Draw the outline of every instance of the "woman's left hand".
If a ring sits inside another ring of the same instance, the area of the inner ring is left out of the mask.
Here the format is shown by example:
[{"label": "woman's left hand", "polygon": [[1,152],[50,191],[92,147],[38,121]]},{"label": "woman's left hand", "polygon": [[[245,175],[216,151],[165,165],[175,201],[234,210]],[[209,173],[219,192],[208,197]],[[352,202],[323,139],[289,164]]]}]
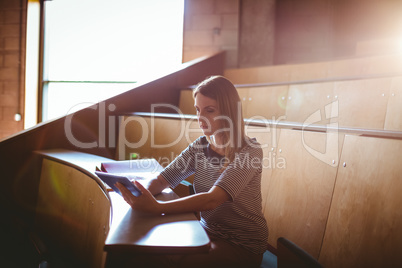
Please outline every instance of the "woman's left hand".
[{"label": "woman's left hand", "polygon": [[124,199],[133,209],[133,210],[145,212],[155,214],[161,214],[162,212],[158,210],[160,209],[160,205],[156,199],[154,197],[143,185],[136,181],[132,182],[138,187],[142,194],[141,195],[137,197],[132,194],[125,186],[119,183],[116,183],[116,186],[120,191]]}]

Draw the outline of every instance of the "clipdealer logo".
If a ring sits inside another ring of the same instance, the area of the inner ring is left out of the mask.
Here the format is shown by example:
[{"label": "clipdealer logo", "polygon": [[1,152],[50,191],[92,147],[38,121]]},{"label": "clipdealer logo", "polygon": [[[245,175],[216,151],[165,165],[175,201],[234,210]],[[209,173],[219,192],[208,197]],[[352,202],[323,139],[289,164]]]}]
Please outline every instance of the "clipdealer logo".
[{"label": "clipdealer logo", "polygon": [[[107,110],[113,112],[117,107],[113,104],[106,105],[105,102],[101,102],[97,105],[93,105],[87,108],[97,111],[99,123],[98,128],[99,134],[95,140],[89,141],[80,141],[74,135],[72,129],[72,123],[75,113],[72,113],[67,116],[64,124],[65,134],[70,143],[80,148],[94,148],[117,147],[115,142],[118,135],[120,142],[118,143],[119,151],[119,159],[124,159],[127,148],[135,149],[141,147],[146,143],[148,138],[150,138],[151,148],[165,148],[176,144],[184,136],[187,142],[191,142],[190,134],[199,132],[198,126],[195,130],[191,125],[192,120],[186,120],[180,110],[178,114],[181,115],[180,120],[180,133],[175,140],[167,144],[157,144],[154,136],[155,124],[152,116],[150,127],[146,120],[139,116],[125,118],[119,117],[118,123],[114,114],[107,116]],[[322,113],[320,109],[311,114],[303,123],[302,128],[302,145],[313,157],[333,167],[338,166],[339,156],[339,146],[338,123],[334,119],[338,118],[339,112],[339,104],[337,100],[325,106]],[[329,122],[326,126],[325,134],[326,138],[324,152],[311,147],[306,141],[307,133],[311,133],[308,128],[313,125],[316,125],[323,121]],[[129,142],[124,135],[126,126],[132,122],[138,125],[142,135],[140,140],[133,143]],[[275,128],[269,130],[272,134],[272,144],[275,148],[276,134]],[[116,133],[117,124],[120,126],[120,135]],[[168,108],[178,108],[170,105]],[[280,117],[276,122],[285,118]],[[267,131],[266,129],[262,129],[259,131]],[[152,112],[155,108],[153,104]],[[250,131],[255,132],[256,130]],[[167,104],[162,105],[167,106]]]},{"label": "clipdealer logo", "polygon": [[[339,158],[339,143],[338,126],[338,122],[331,122],[335,119],[338,118],[339,112],[339,101],[337,100],[333,102],[328,104],[324,108],[324,119],[321,114],[321,110],[318,110],[312,114],[304,121],[302,130],[302,139],[303,147],[313,156],[317,159],[335,168],[338,164]],[[306,143],[305,134],[309,132],[306,129],[310,126],[324,120],[331,123],[326,124],[326,134],[325,149],[323,153],[311,147]]]}]

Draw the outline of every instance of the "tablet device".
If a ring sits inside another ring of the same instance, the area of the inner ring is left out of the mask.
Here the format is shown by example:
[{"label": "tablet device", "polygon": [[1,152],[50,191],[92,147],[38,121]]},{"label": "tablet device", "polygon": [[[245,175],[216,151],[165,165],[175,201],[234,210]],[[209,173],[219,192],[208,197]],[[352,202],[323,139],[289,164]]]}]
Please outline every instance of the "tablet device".
[{"label": "tablet device", "polygon": [[127,177],[108,173],[103,172],[95,171],[95,174],[104,182],[109,186],[116,192],[121,195],[121,193],[119,190],[115,185],[118,182],[122,184],[129,190],[130,190],[133,195],[138,197],[142,194],[141,192]]}]

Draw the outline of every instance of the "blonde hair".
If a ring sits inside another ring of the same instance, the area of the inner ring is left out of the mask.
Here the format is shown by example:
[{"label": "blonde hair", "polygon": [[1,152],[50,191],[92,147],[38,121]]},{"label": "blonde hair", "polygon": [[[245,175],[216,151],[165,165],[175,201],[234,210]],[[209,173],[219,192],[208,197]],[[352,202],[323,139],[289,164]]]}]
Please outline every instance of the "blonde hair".
[{"label": "blonde hair", "polygon": [[[217,101],[220,113],[226,120],[220,120],[223,131],[219,132],[220,135],[225,146],[225,156],[227,160],[222,170],[222,171],[226,168],[228,164],[234,160],[236,153],[238,153],[244,145],[245,141],[244,120],[243,120],[241,100],[235,87],[229,80],[222,76],[212,76],[203,81],[194,89],[193,94],[194,100],[198,93]],[[207,138],[210,143],[209,136]]]}]

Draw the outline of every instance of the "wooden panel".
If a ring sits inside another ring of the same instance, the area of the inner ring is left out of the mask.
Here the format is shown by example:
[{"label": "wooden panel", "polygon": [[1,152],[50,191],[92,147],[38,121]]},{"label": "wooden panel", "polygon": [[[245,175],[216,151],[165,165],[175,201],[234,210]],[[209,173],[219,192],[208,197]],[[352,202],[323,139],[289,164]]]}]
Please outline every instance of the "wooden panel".
[{"label": "wooden panel", "polygon": [[286,106],[288,90],[288,86],[271,86],[269,87],[252,87],[249,89],[248,102],[246,105],[247,118],[260,119],[257,117],[262,115],[263,119],[274,120],[278,120],[284,117],[286,112]]},{"label": "wooden panel", "polygon": [[399,52],[399,54],[391,54],[373,57],[369,58],[367,72],[369,74],[376,74],[399,73],[399,75],[402,71],[402,56]]},{"label": "wooden panel", "polygon": [[346,127],[384,129],[385,117],[387,106],[389,91],[390,93],[391,78],[383,78],[381,79],[373,79],[339,82],[335,82],[334,93],[338,97],[339,111],[339,116],[337,119],[339,126]]},{"label": "wooden panel", "polygon": [[244,84],[261,83],[265,83],[284,82],[290,80],[290,65],[276,65],[274,66],[270,66],[256,67],[236,69],[226,69],[224,72],[225,77],[226,77],[235,84]]},{"label": "wooden panel", "polygon": [[[255,116],[261,116],[267,119],[277,119],[281,116],[284,116],[286,107],[287,93],[288,86],[267,86],[263,87],[259,86],[253,87],[238,87],[237,90],[242,103],[243,113],[244,118],[251,118]],[[182,90],[180,94],[180,101],[179,108],[183,114],[196,114],[194,106],[194,102],[191,90]]]},{"label": "wooden panel", "polygon": [[246,68],[232,69],[228,69],[224,71],[224,75],[235,84],[271,83],[298,81],[320,79],[326,78],[330,62],[322,62],[318,63],[277,65]]},{"label": "wooden panel", "polygon": [[381,139],[355,136],[346,136],[342,153],[341,163],[346,163],[345,167],[339,166],[338,174],[321,253],[318,260],[326,267],[402,267],[402,257],[400,253],[402,246],[402,197],[401,193],[402,185],[402,140]]},{"label": "wooden panel", "polygon": [[197,121],[192,119],[173,119],[153,117],[127,116],[122,122],[119,133],[119,143],[118,160],[130,159],[130,153],[138,153],[141,158],[155,158],[162,166],[166,166],[192,142],[199,137],[202,133]]},{"label": "wooden panel", "polygon": [[279,166],[283,163],[276,163],[276,151],[278,144],[280,130],[272,127],[266,127],[246,126],[246,135],[251,138],[256,138],[261,145],[263,152],[263,168],[261,182],[262,205],[264,211],[268,192],[268,186],[271,176],[272,170]]},{"label": "wooden panel", "polygon": [[327,77],[330,78],[339,78],[351,76],[355,76],[366,75],[368,71],[368,63],[370,62],[370,58],[357,58],[353,59],[347,59],[334,61],[330,62],[328,69],[328,73]]},{"label": "wooden panel", "polygon": [[[290,85],[289,90],[286,111],[286,119],[287,121],[304,123],[307,119],[307,124],[315,123],[319,123],[328,119],[332,116],[330,112],[333,109],[328,109],[334,101],[335,99],[333,92],[333,82],[327,83],[304,84],[296,85]],[[313,117],[309,118],[311,116],[315,116]]]},{"label": "wooden panel", "polygon": [[180,93],[179,107],[180,111],[184,114],[196,114],[196,111],[194,107],[194,101],[192,93],[192,90],[181,90]]},{"label": "wooden panel", "polygon": [[247,112],[249,101],[249,94],[250,88],[248,87],[240,87],[236,89],[239,95],[241,101],[243,114],[243,118],[248,118],[248,114]]},{"label": "wooden panel", "polygon": [[309,80],[322,79],[327,77],[328,75],[327,74],[330,62],[316,62],[318,63],[313,63],[305,64],[305,66],[303,69],[302,65],[293,65],[291,69],[290,81],[300,81]]},{"label": "wooden panel", "polygon": [[244,84],[255,83],[259,83],[257,71],[259,70],[256,68],[243,68],[239,69],[235,68],[237,69],[228,69],[224,70],[224,76],[228,79],[234,84]]},{"label": "wooden panel", "polygon": [[402,77],[392,78],[391,90],[389,95],[386,116],[384,129],[391,130],[402,131]]},{"label": "wooden panel", "polygon": [[[277,239],[282,236],[287,238],[297,244],[317,259],[320,250],[334,185],[337,168],[338,148],[337,135],[322,133],[281,129],[276,158],[276,162],[282,162],[286,164],[275,167],[272,171],[271,179],[268,184],[268,190],[266,204],[264,212],[270,232],[268,242],[275,246]],[[328,164],[323,160],[334,159]],[[317,152],[314,157],[313,152]]]},{"label": "wooden panel", "polygon": [[103,267],[104,256],[103,247],[109,229],[110,203],[106,195],[96,182],[83,173],[73,168],[44,158],[43,162],[35,221],[35,227],[37,231],[43,235],[48,243],[47,245],[52,252],[58,250],[59,254],[70,260],[76,260],[85,267]]},{"label": "wooden panel", "polygon": [[261,68],[257,68],[257,82],[250,82],[253,83],[270,83],[283,82],[290,81],[290,75],[291,71],[290,70],[292,66],[290,65],[276,65],[274,66],[269,66],[265,68],[263,67]]},{"label": "wooden panel", "polygon": [[389,74],[402,73],[402,55],[382,55],[377,56],[339,60],[324,62],[311,63],[287,65],[274,65],[248,68],[228,69],[224,70],[224,75],[234,83],[239,84],[266,83],[298,81],[331,78],[341,78],[367,75]]}]

